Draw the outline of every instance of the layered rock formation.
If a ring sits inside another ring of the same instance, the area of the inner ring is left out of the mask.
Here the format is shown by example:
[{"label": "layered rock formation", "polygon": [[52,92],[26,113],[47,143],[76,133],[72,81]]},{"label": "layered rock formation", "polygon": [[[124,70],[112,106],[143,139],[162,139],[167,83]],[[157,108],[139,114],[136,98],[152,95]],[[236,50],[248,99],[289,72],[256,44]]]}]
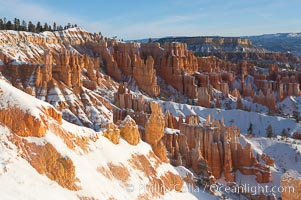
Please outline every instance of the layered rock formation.
[{"label": "layered rock formation", "polygon": [[209,94],[208,93],[207,88],[203,87],[199,87],[201,88],[198,88],[198,105],[201,106],[209,108],[211,107],[210,104],[210,98],[211,98]]},{"label": "layered rock formation", "polygon": [[127,83],[123,83],[119,85],[119,87],[117,93],[114,94],[114,97],[115,105],[122,109],[133,109],[133,110],[138,112],[142,111],[146,111],[149,112],[150,110],[149,103],[146,101],[145,100],[142,95],[140,95],[137,97],[133,95],[131,91],[127,88]]},{"label": "layered rock formation", "polygon": [[[200,99],[199,105],[220,107],[223,98],[228,98],[230,93],[236,90],[240,92],[242,98],[251,96],[254,102],[265,105],[273,112],[279,112],[275,107],[276,103],[291,95],[300,96],[300,74],[283,70],[274,64],[269,66],[269,72],[262,72],[246,61],[234,63],[215,57],[196,57],[193,52],[187,49],[187,45],[169,40],[161,47],[160,43],[152,43],[142,44],[121,42],[115,39],[110,39],[91,34],[79,28],[68,30],[63,33],[32,34],[24,33],[18,33],[13,36],[8,32],[2,32],[4,49],[0,55],[4,65],[0,67],[1,71],[10,76],[15,86],[33,95],[42,96],[49,88],[47,82],[62,82],[69,87],[72,87],[78,95],[81,90],[81,85],[95,91],[101,80],[98,67],[102,66],[109,75],[120,82],[134,78],[139,88],[149,95],[154,97],[159,95],[161,87],[172,86],[179,92],[193,99],[198,98],[198,87],[206,87],[210,98],[210,104],[206,95],[206,103],[203,103],[204,99]],[[249,41],[241,38],[196,38],[191,40],[199,40],[204,43],[209,44],[226,45],[230,44],[250,46]],[[27,49],[16,44],[29,42],[33,45]],[[23,56],[16,59],[13,55],[19,50]],[[36,82],[36,88],[31,84],[25,84],[33,78]],[[221,91],[223,95],[222,98],[215,93],[214,89]],[[165,81],[158,85],[157,76],[161,77]],[[72,52],[66,50],[70,45],[74,48]],[[250,81],[247,77],[255,77]],[[10,45],[17,48],[9,48]],[[35,77],[30,78],[34,73]],[[83,74],[85,78],[80,78]],[[22,65],[21,70],[18,66]]]},{"label": "layered rock formation", "polygon": [[72,160],[70,158],[62,156],[49,142],[44,145],[38,145],[34,143],[28,143],[25,139],[21,139],[17,137],[12,136],[10,139],[18,148],[24,152],[22,156],[24,158],[41,174],[44,174],[50,179],[57,182],[61,186],[70,190],[76,190],[80,189],[76,185],[77,181],[75,171],[75,167]]},{"label": "layered rock formation", "polygon": [[[238,128],[232,127],[227,127],[221,122],[211,121],[209,116],[204,126],[200,126],[198,120],[198,116],[189,116],[180,126],[180,131],[178,134],[168,135],[165,136],[166,146],[173,164],[185,163],[186,167],[191,168],[197,173],[207,175],[211,172],[216,178],[220,178],[223,171],[226,181],[235,181],[235,170],[239,170],[246,175],[256,175],[256,180],[260,183],[266,183],[271,181],[271,172],[269,171],[269,167],[259,164],[254,156],[250,144],[246,144],[244,147],[239,143],[238,138],[240,133]],[[267,161],[267,164],[271,164],[272,161]]]},{"label": "layered rock formation", "polygon": [[151,145],[154,152],[163,162],[168,162],[168,160],[166,154],[166,149],[163,143],[162,139],[164,135],[164,120],[162,112],[162,110],[159,104],[151,102],[150,104],[151,110],[151,114],[145,126],[145,141]]},{"label": "layered rock formation", "polygon": [[[34,137],[44,137],[48,128],[48,122],[47,118],[51,118],[58,123],[62,123],[62,115],[56,111],[53,107],[42,104],[36,101],[33,102],[37,104],[35,106],[39,107],[39,113],[33,113],[29,112],[30,106],[22,106],[22,102],[25,99],[20,98],[19,94],[19,90],[14,88],[12,91],[2,90],[0,88],[0,123],[4,124],[12,130],[16,135],[23,137],[33,136]],[[6,82],[0,78],[1,83],[3,88],[11,87],[9,83]],[[10,102],[10,98],[15,98],[14,105]]]},{"label": "layered rock formation", "polygon": [[157,80],[156,73],[154,66],[154,61],[152,57],[148,56],[145,62],[139,57],[138,58],[135,54],[134,58],[133,69],[133,76],[137,83],[140,88],[144,91],[151,96],[158,96],[160,92],[160,88],[157,84]]},{"label": "layered rock formation", "polygon": [[[180,92],[187,95],[191,98],[195,98],[196,94],[189,91],[196,91],[196,86],[194,82],[194,78],[192,77],[189,78],[189,74],[195,73],[198,69],[198,65],[196,57],[193,55],[192,51],[188,51],[185,44],[175,43],[166,43],[164,47],[164,51],[159,64],[158,69],[158,73],[166,82],[166,83],[171,85],[175,88]],[[190,90],[187,90],[188,87]]]},{"label": "layered rock formation", "polygon": [[120,131],[120,135],[130,144],[133,145],[137,145],[140,141],[140,136],[138,128],[135,121],[128,115],[129,116],[126,116],[124,120],[120,123],[119,127]]},{"label": "layered rock formation", "polygon": [[120,130],[117,125],[116,125],[113,123],[107,123],[102,126],[102,128],[105,128],[105,131],[103,132],[103,136],[109,139],[113,144],[117,144],[119,143],[120,135]]},{"label": "layered rock formation", "polygon": [[[235,127],[227,127],[221,122],[211,121],[209,116],[204,126],[201,127],[198,116],[188,116],[185,121],[181,118],[176,118],[166,111],[164,118],[165,122],[165,127],[179,130],[174,133],[163,135],[163,130],[158,129],[163,125],[157,125],[155,130],[149,123],[155,119],[147,114],[149,110],[138,106],[132,107],[133,103],[137,100],[143,105],[149,105],[129,92],[126,94],[126,90],[124,87],[120,92],[115,95],[117,101],[120,101],[120,97],[126,97],[128,103],[122,103],[124,109],[134,109],[131,111],[121,110],[114,112],[119,120],[122,120],[126,114],[143,119],[137,119],[138,124],[146,128],[140,131],[143,136],[142,139],[151,144],[154,149],[157,148],[161,151],[155,155],[160,157],[165,150],[162,150],[157,143],[162,141],[168,153],[168,157],[171,163],[176,166],[183,165],[189,168],[191,167],[196,173],[202,173],[207,175],[211,172],[216,178],[220,178],[223,172],[227,181],[235,181],[235,170],[240,170],[243,174],[250,175],[256,175],[256,180],[261,183],[271,182],[271,173],[266,165],[261,165],[254,156],[251,146],[248,144],[243,147],[238,141],[240,133],[239,129]],[[266,155],[262,155],[263,158],[267,165],[272,166],[274,161]],[[159,120],[161,114],[157,115],[156,125],[163,119]],[[159,107],[154,109],[162,111]],[[150,107],[154,104],[150,102]],[[144,119],[148,119],[146,123]],[[123,99],[121,102],[125,102]],[[154,122],[150,124],[155,124]]]}]

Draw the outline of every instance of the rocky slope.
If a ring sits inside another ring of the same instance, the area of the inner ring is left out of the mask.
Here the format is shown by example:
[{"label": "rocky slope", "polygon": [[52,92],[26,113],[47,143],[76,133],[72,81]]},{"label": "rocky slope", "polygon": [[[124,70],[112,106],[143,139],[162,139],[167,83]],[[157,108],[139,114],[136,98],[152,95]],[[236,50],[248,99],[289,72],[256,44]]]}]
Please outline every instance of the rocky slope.
[{"label": "rocky slope", "polygon": [[[90,129],[71,124],[62,119],[62,115],[49,104],[36,99],[18,90],[1,78],[0,82],[1,140],[1,166],[0,183],[4,184],[7,179],[11,185],[8,190],[2,191],[2,195],[7,199],[20,198],[25,199],[48,198],[50,193],[59,197],[63,195],[69,199],[152,199],[164,196],[175,197],[179,196],[193,198],[190,193],[176,193],[181,191],[184,181],[178,173],[171,165],[164,163],[157,157],[149,146],[143,142],[139,142],[138,128],[133,120],[126,118],[120,125],[123,138],[116,136],[119,144],[114,144],[111,138],[107,139],[106,133],[109,129],[100,132],[96,132]],[[39,195],[24,192],[33,180],[41,181],[43,188]],[[16,177],[15,172],[20,173],[20,167],[26,168],[25,176]],[[22,115],[25,120],[19,120]]]}]

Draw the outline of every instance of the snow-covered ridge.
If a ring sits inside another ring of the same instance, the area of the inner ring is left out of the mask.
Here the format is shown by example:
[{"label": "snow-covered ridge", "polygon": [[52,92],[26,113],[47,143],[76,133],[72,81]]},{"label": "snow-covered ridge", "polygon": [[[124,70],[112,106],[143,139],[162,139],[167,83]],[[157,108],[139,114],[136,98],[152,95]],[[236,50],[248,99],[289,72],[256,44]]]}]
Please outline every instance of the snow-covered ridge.
[{"label": "snow-covered ridge", "polygon": [[50,107],[54,109],[51,105],[45,102],[39,100],[14,87],[9,83],[0,77],[0,110],[3,109],[16,108],[20,109],[24,112],[28,112],[29,113],[33,116],[37,118],[41,118],[39,117],[45,114],[41,111],[42,108],[46,108]]},{"label": "snow-covered ridge", "polygon": [[[21,40],[24,40],[28,38],[30,39],[32,38],[36,38],[51,39],[57,37],[57,39],[59,39],[63,40],[69,38],[80,38],[84,39],[85,36],[89,36],[91,37],[92,34],[82,28],[78,27],[74,27],[76,28],[72,28],[61,31],[52,31],[54,32],[47,31],[39,33],[28,32],[24,31],[2,30],[0,30],[0,41],[3,42],[5,41],[10,42]],[[87,39],[91,39],[92,38],[85,38]]]},{"label": "snow-covered ridge", "polygon": [[286,36],[289,37],[293,38],[300,37],[301,37],[301,33],[290,33]]},{"label": "snow-covered ridge", "polygon": [[43,55],[48,51],[59,52],[63,50],[74,49],[71,45],[77,45],[85,43],[90,41],[94,41],[94,36],[90,33],[81,28],[77,27],[61,31],[36,33],[20,31],[4,30],[0,30],[0,60],[4,61],[8,59],[8,61],[14,61],[16,65],[21,62],[26,63],[33,63],[40,64]]}]

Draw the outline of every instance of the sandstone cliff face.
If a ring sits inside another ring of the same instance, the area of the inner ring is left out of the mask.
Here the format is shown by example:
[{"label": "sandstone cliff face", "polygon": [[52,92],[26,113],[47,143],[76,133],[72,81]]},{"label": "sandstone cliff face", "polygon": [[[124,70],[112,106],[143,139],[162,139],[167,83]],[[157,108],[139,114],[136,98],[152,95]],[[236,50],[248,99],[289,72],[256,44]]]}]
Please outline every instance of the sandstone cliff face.
[{"label": "sandstone cliff face", "polygon": [[[97,86],[104,88],[109,88],[113,89],[118,87],[118,84],[113,81],[109,78],[100,73],[100,60],[97,58],[92,58],[86,55],[82,55],[69,51],[64,51],[57,53],[51,53],[49,50],[43,57],[45,64],[38,66],[33,64],[24,66],[25,65],[13,65],[9,64],[3,69],[2,73],[9,76],[12,75],[12,83],[13,85],[29,94],[49,102],[56,108],[63,112],[64,119],[79,125],[84,125],[99,130],[100,124],[111,118],[112,113],[103,114],[104,118],[94,117],[97,113],[103,112],[107,109],[112,111],[112,107],[110,103],[98,94],[88,91],[96,89]],[[86,117],[80,117],[78,113],[85,113]],[[83,86],[89,89],[89,90],[83,88]]]},{"label": "sandstone cliff face", "polygon": [[155,65],[158,65],[160,60],[160,58],[163,54],[164,50],[161,46],[160,43],[154,42],[152,43],[141,43],[140,48],[141,46],[140,50],[142,57],[145,58],[148,56],[152,56],[155,62]]},{"label": "sandstone cliff face", "polygon": [[293,133],[292,137],[295,139],[301,140],[301,133],[296,132],[294,133]]},{"label": "sandstone cliff face", "polygon": [[295,171],[289,170],[282,176],[281,181],[281,188],[282,186],[284,191],[281,194],[281,198],[284,200],[296,200],[301,198],[301,178],[299,173]]},{"label": "sandstone cliff face", "polygon": [[163,143],[162,138],[164,135],[164,119],[162,114],[162,110],[159,104],[151,102],[150,104],[151,110],[151,114],[145,126],[145,141],[151,145],[156,155],[164,162],[168,162],[168,160],[166,154],[166,149]]},{"label": "sandstone cliff face", "polygon": [[120,123],[119,127],[120,131],[120,135],[130,144],[133,145],[137,145],[140,141],[140,135],[138,130],[138,126],[137,126],[135,121],[134,121],[129,115],[124,118],[124,120]]},{"label": "sandstone cliff face", "polygon": [[210,104],[210,100],[211,98],[209,94],[208,93],[207,88],[203,87],[199,87],[201,88],[198,88],[198,105],[204,107],[210,108],[211,107]]},{"label": "sandstone cliff face", "polygon": [[132,109],[137,112],[145,111],[146,112],[150,112],[150,107],[149,102],[145,101],[144,97],[141,95],[136,96],[133,94],[131,92],[127,87],[127,83],[122,83],[124,84],[120,84],[118,90],[114,95],[115,106],[116,105],[122,109]]},{"label": "sandstone cliff face", "polygon": [[[158,74],[165,80],[167,84],[169,84],[175,88],[181,93],[188,95],[190,98],[194,98],[196,95],[195,93],[191,93],[190,90],[184,88],[194,88],[198,87],[194,84],[193,78],[185,78],[185,74],[190,75],[198,70],[198,65],[196,57],[193,55],[192,51],[188,51],[185,44],[175,43],[166,43],[164,49],[163,55],[160,60],[158,68]],[[190,89],[195,92],[197,89]]]},{"label": "sandstone cliff face", "polygon": [[46,52],[44,55],[43,59],[44,63],[44,66],[38,68],[36,72],[36,86],[40,88],[44,87],[43,86],[47,85],[47,81],[48,83],[51,79],[52,81],[52,73],[53,61],[53,57],[51,53],[50,52]]},{"label": "sandstone cliff face", "polygon": [[[217,122],[208,118],[204,126],[199,126],[198,117],[189,116],[185,121],[186,122],[180,124],[180,132],[177,134],[165,135],[164,138],[170,158],[173,164],[177,165],[185,162],[187,168],[192,168],[197,173],[207,175],[211,173],[216,178],[221,178],[223,172],[226,180],[227,181],[235,181],[235,170],[239,170],[246,175],[256,175],[256,180],[260,183],[271,182],[271,172],[269,171],[269,167],[259,164],[255,158],[250,144],[248,144],[243,147],[238,141],[239,134],[239,129],[235,127],[227,127],[221,122]],[[271,165],[273,161],[264,156],[267,164]]]},{"label": "sandstone cliff face", "polygon": [[54,70],[54,76],[57,80],[61,80],[69,87],[79,87],[81,86],[80,73],[81,72],[78,54],[73,54],[70,52],[62,52],[62,53],[55,55],[55,58],[56,66]]},{"label": "sandstone cliff face", "polygon": [[114,144],[118,144],[119,142],[120,134],[120,130],[117,125],[116,125],[112,123],[109,123],[104,125],[101,127],[107,129],[103,132],[103,136],[107,138]]},{"label": "sandstone cliff face", "polygon": [[[23,101],[27,101],[20,96],[23,92],[19,91],[18,89],[14,88],[8,83],[0,78],[1,83],[0,90],[0,122],[4,124],[12,130],[16,135],[27,137],[25,136],[41,137],[45,136],[48,125],[48,118],[52,119],[58,123],[62,123],[62,115],[56,111],[53,107],[49,106],[46,104],[41,104],[40,102],[34,101],[38,109],[35,113],[30,112],[31,106],[22,106]],[[13,88],[12,91],[8,91],[7,87],[8,88]]]},{"label": "sandstone cliff face", "polygon": [[[8,109],[0,109],[0,122],[7,125],[7,126],[19,136],[23,136],[24,137],[28,136],[39,137],[44,137],[48,126],[46,118],[44,122],[35,117],[28,113],[27,113],[20,109],[16,108],[10,108]],[[16,121],[21,121],[17,124]],[[24,120],[19,120],[22,119]]]},{"label": "sandstone cliff face", "polygon": [[[154,67],[154,60],[151,55],[147,56],[145,59],[140,56],[140,52],[138,50],[138,43],[129,43],[113,42],[109,44],[104,41],[95,48],[95,44],[91,46],[97,53],[101,55],[104,61],[106,69],[108,74],[113,77],[118,81],[122,81],[126,77],[133,77],[141,90],[145,91],[148,95],[152,96],[156,96],[160,93],[160,89],[157,83],[156,71]],[[111,51],[108,50],[108,45],[111,45]],[[124,75],[124,78],[121,76]]]},{"label": "sandstone cliff face", "polygon": [[148,56],[145,62],[140,58],[135,55],[134,57],[133,66],[134,66],[133,71],[133,76],[137,83],[140,88],[144,91],[151,96],[158,96],[160,92],[160,88],[157,84],[157,80],[156,73],[154,66],[154,61],[152,57]]},{"label": "sandstone cliff face", "polygon": [[76,184],[77,181],[75,173],[75,167],[71,159],[63,156],[49,143],[47,143],[44,145],[38,145],[34,143],[29,143],[24,139],[19,138],[15,136],[13,136],[9,139],[23,152],[22,157],[26,159],[40,174],[44,174],[50,179],[57,182],[61,186],[70,190],[77,190],[80,188]]},{"label": "sandstone cliff face", "polygon": [[276,106],[276,102],[274,93],[269,90],[265,93],[267,94],[265,96],[261,90],[259,93],[259,95],[255,95],[254,98],[254,102],[257,103],[267,106],[271,111],[275,112],[277,110]]}]

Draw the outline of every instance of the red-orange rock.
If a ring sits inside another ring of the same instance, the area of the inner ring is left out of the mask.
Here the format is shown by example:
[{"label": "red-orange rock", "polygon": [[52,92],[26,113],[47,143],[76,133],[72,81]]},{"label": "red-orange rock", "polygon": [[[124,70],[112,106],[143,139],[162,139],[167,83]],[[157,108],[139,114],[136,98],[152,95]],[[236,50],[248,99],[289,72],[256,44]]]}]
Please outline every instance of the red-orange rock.
[{"label": "red-orange rock", "polygon": [[120,135],[120,129],[117,127],[118,126],[112,123],[107,123],[102,126],[102,128],[103,128],[107,129],[103,131],[103,136],[109,139],[113,144],[117,144],[119,143]]},{"label": "red-orange rock", "polygon": [[199,87],[201,88],[198,88],[198,105],[204,107],[209,108],[211,107],[210,102],[211,97],[210,96],[208,93],[208,92],[207,88],[203,87]]},{"label": "red-orange rock", "polygon": [[197,173],[208,174],[211,172],[215,178],[221,178],[223,172],[226,180],[229,181],[235,181],[235,170],[240,170],[243,174],[250,175],[256,175],[256,180],[261,183],[271,182],[271,173],[268,166],[259,164],[254,156],[250,144],[246,144],[243,148],[239,142],[238,137],[240,136],[239,129],[235,127],[225,127],[223,120],[219,122],[213,119],[209,115],[204,126],[199,125],[198,116],[188,116],[184,123],[180,123],[180,133],[164,136],[165,144],[169,153],[169,157],[172,161],[176,160],[175,157],[181,155],[183,163],[185,163],[188,168],[192,167],[193,170]]},{"label": "red-orange rock", "polygon": [[175,129],[179,129],[180,122],[172,115],[168,112],[170,111],[166,111],[165,116],[164,114],[165,123],[165,127]]},{"label": "red-orange rock", "polygon": [[254,102],[257,103],[267,106],[271,111],[275,112],[277,111],[276,104],[275,96],[273,92],[269,89],[268,89],[266,94],[265,96],[261,90],[259,93],[259,95],[255,95],[254,98]]},{"label": "red-orange rock", "polygon": [[[187,44],[177,43],[165,43],[164,52],[158,67],[158,74],[165,80],[167,84],[169,84],[185,95],[187,90],[189,92],[191,91],[187,89],[189,86],[195,87],[193,81],[189,80],[186,84],[187,86],[185,87],[184,74],[191,74],[197,71],[198,65],[197,58],[193,55],[192,51],[187,51]],[[188,94],[191,98],[195,95]]]},{"label": "red-orange rock", "polygon": [[161,140],[164,135],[164,118],[163,118],[161,106],[157,103],[151,102],[150,104],[151,110],[151,114],[145,126],[145,141],[151,145],[155,153],[162,161],[167,162],[168,162],[168,160],[166,154],[166,149]]},{"label": "red-orange rock", "polygon": [[157,84],[157,80],[156,73],[154,66],[154,61],[152,57],[148,56],[145,63],[141,58],[136,55],[134,57],[133,64],[134,68],[133,69],[133,76],[136,81],[138,86],[144,91],[151,96],[158,96],[160,92],[160,88]]},{"label": "red-orange rock", "polygon": [[270,158],[267,154],[262,154],[261,157],[262,160],[269,166],[273,167],[274,165],[274,160]]},{"label": "red-orange rock", "polygon": [[13,136],[9,138],[18,148],[22,150],[21,152],[23,157],[36,169],[38,173],[45,175],[52,180],[57,182],[61,186],[70,190],[77,190],[79,189],[75,182],[77,182],[75,171],[75,167],[71,159],[67,157],[61,155],[49,142],[44,145],[38,145],[34,143],[30,143],[25,139],[23,139]]},{"label": "red-orange rock", "polygon": [[138,130],[138,126],[137,126],[135,121],[128,115],[129,116],[126,116],[124,120],[120,123],[119,127],[120,131],[120,135],[130,144],[133,145],[137,145],[140,141],[140,135]]},{"label": "red-orange rock", "polygon": [[[47,124],[44,123],[40,120],[28,113],[26,113],[20,109],[16,108],[11,108],[4,110],[0,110],[0,122],[4,124],[8,127],[15,133],[20,136],[25,137],[29,136],[38,137],[44,137],[46,133],[47,128]],[[19,119],[24,119],[22,120]]]}]

